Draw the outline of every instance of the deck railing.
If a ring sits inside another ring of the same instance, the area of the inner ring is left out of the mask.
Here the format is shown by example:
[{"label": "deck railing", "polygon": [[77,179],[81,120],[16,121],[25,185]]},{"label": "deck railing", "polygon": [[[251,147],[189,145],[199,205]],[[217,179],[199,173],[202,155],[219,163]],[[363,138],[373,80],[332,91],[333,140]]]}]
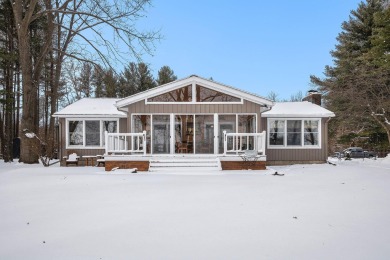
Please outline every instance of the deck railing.
[{"label": "deck railing", "polygon": [[266,132],[264,131],[261,133],[228,133],[225,131],[223,131],[224,137],[224,155],[231,154],[238,154],[250,150],[256,151],[259,155],[265,155],[266,141]]},{"label": "deck railing", "polygon": [[142,153],[146,156],[146,130],[141,133],[108,133],[106,130],[105,135],[105,154],[116,153]]}]

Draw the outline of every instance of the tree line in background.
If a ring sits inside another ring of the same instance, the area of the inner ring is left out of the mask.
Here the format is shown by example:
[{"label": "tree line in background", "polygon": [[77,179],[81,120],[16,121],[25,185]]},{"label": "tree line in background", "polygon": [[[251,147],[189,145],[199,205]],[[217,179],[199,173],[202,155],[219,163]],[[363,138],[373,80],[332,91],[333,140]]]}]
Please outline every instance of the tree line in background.
[{"label": "tree line in background", "polygon": [[[143,18],[150,4],[150,0],[125,0],[121,1],[99,0],[0,0],[0,130],[1,153],[6,162],[13,159],[13,147],[15,138],[19,136],[22,144],[20,160],[26,163],[36,163],[42,147],[37,138],[27,139],[23,133],[32,132],[40,136],[45,142],[45,152],[49,158],[53,156],[55,149],[55,121],[52,116],[58,109],[84,97],[125,97],[177,79],[172,70],[166,66],[161,68],[155,80],[147,64],[138,61],[143,53],[151,53],[153,49],[153,42],[160,39],[159,32],[139,31],[136,27],[137,21]],[[327,107],[336,113],[337,117],[330,121],[331,136],[335,143],[347,143],[357,136],[366,136],[388,146],[390,139],[390,16],[389,0],[367,0],[359,4],[357,10],[352,11],[349,20],[342,24],[342,31],[337,38],[338,43],[331,53],[334,59],[334,65],[325,67],[324,77],[311,76],[311,81],[323,94]],[[112,66],[114,59],[126,64],[130,58],[137,61],[129,63],[122,72],[116,72]],[[302,94],[298,93],[291,97],[291,101],[302,100]],[[268,98],[277,100],[276,93],[269,93]]]},{"label": "tree line in background", "polygon": [[[153,43],[160,38],[159,32],[136,29],[137,22],[144,17],[150,4],[150,0],[126,0],[120,1],[98,0],[0,0],[0,130],[1,152],[6,162],[13,160],[13,148],[15,137],[21,137],[20,161],[27,163],[36,163],[43,147],[49,159],[55,152],[55,120],[52,116],[63,103],[68,103],[85,96],[119,96],[125,93],[155,86],[154,81],[150,79],[150,72],[144,63],[131,64],[122,77],[116,75],[112,67],[113,61],[125,62],[124,58],[140,60],[141,54],[153,52]],[[117,81],[121,81],[121,87],[115,88],[111,87]],[[133,74],[140,77],[132,80]],[[40,140],[44,140],[44,145]]]},{"label": "tree line in background", "polygon": [[142,62],[136,63],[131,61],[124,69],[121,73],[117,73],[111,68],[105,69],[100,66],[91,64],[86,61],[77,65],[73,63],[66,65],[64,70],[65,72],[63,79],[63,93],[59,98],[59,103],[62,108],[74,102],[83,98],[90,97],[100,98],[104,97],[117,98],[122,98],[174,81],[177,77],[169,66],[164,66],[160,68],[156,79],[155,80],[148,65]]},{"label": "tree line in background", "polygon": [[379,0],[368,0],[365,2],[361,2],[356,10],[351,11],[349,19],[342,24],[342,29],[337,38],[337,44],[331,54],[334,60],[334,65],[325,67],[324,78],[311,75],[311,81],[323,94],[327,108],[336,113],[336,118],[330,121],[330,136],[332,140],[334,149],[339,149],[349,145],[365,145],[373,149],[388,149],[390,141],[390,14],[389,1]]}]

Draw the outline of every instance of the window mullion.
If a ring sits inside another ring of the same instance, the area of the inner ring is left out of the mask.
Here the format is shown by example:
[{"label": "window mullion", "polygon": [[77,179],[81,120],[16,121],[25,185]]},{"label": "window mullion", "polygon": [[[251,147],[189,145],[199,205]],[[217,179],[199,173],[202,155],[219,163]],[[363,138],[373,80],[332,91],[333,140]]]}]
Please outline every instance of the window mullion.
[{"label": "window mullion", "polygon": [[301,120],[301,141],[302,139],[301,143],[301,147],[302,147],[306,146],[303,144],[305,143],[304,136],[304,127],[305,129],[304,124],[305,120]]},{"label": "window mullion", "polygon": [[287,147],[287,135],[288,137],[287,130],[287,120],[284,120],[284,147]]},{"label": "window mullion", "polygon": [[83,146],[85,149],[86,145],[86,120],[83,120]]}]

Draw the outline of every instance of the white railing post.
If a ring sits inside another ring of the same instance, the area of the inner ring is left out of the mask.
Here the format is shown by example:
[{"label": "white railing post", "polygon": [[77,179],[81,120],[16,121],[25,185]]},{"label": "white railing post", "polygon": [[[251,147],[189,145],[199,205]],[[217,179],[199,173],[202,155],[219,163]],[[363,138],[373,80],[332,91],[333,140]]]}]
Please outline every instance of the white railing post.
[{"label": "white railing post", "polygon": [[[264,131],[261,133],[226,133],[226,131],[223,132],[224,136],[224,156],[228,153],[234,153],[236,154],[241,153],[245,150],[252,150],[262,154],[265,155],[266,136],[266,132]],[[232,143],[232,147],[228,148],[228,142],[231,138]],[[250,140],[253,140],[253,147],[250,147]],[[244,145],[243,141],[246,141],[245,145],[246,145],[245,149],[243,150]]]},{"label": "white railing post", "polygon": [[142,144],[144,157],[146,154],[146,131],[143,131],[142,140]]},{"label": "white railing post", "polygon": [[109,132],[105,131],[105,137],[104,135],[105,141],[105,154],[108,154],[108,133]]},{"label": "white railing post", "polygon": [[146,154],[146,130],[141,133],[105,133],[105,137],[106,143],[105,145],[106,153],[139,153]]},{"label": "white railing post", "polygon": [[226,155],[227,149],[227,134],[226,130],[223,131],[224,145],[224,151],[223,155]]},{"label": "white railing post", "polygon": [[263,131],[262,134],[262,154],[265,155],[266,143],[266,131]]}]

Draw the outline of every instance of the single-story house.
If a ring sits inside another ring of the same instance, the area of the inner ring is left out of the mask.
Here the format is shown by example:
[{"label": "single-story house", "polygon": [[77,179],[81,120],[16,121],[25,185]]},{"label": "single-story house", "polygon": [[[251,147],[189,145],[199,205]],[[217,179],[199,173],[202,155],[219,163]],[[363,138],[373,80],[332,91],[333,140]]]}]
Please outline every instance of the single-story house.
[{"label": "single-story house", "polygon": [[53,114],[59,119],[60,157],[65,156],[71,151],[87,158],[104,154],[106,171],[115,167],[148,170],[151,165],[169,161],[171,165],[192,165],[197,160],[215,160],[221,169],[240,169],[245,168],[264,169],[266,165],[301,163],[321,163],[326,161],[328,154],[327,136],[328,132],[328,122],[334,113],[313,102],[322,102],[318,93],[311,93],[301,102],[274,102],[263,97],[194,75],[121,99],[109,98],[84,98]]}]

